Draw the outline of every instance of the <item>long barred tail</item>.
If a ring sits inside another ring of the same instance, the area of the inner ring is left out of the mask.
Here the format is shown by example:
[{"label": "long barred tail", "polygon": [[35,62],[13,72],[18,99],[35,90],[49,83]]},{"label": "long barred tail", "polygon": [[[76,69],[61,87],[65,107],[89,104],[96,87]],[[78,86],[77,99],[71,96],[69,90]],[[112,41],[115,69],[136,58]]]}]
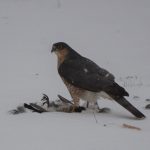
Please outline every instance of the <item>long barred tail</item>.
[{"label": "long barred tail", "polygon": [[145,117],[146,116],[142,113],[129,102],[123,97],[119,98],[115,98],[114,100],[126,109],[130,112],[135,116],[140,119],[144,119]]}]

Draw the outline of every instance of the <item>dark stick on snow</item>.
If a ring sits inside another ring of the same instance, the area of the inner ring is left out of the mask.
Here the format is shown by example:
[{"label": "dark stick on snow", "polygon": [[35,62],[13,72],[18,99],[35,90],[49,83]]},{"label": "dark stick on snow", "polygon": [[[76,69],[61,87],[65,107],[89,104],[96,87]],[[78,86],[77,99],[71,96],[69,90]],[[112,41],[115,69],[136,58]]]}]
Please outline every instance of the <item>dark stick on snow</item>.
[{"label": "dark stick on snow", "polygon": [[97,125],[98,121],[96,117],[95,112],[93,112],[94,118],[96,122]]}]

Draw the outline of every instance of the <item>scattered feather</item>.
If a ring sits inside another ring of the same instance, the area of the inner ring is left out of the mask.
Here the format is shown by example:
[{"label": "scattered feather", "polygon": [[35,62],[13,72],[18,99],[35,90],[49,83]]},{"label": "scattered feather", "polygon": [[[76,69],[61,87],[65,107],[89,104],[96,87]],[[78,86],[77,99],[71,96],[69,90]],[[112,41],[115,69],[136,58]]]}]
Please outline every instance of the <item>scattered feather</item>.
[{"label": "scattered feather", "polygon": [[127,124],[124,123],[122,126],[125,128],[127,128],[136,130],[140,131],[141,129],[141,128]]},{"label": "scattered feather", "polygon": [[145,106],[145,109],[150,109],[150,104],[149,104]]}]

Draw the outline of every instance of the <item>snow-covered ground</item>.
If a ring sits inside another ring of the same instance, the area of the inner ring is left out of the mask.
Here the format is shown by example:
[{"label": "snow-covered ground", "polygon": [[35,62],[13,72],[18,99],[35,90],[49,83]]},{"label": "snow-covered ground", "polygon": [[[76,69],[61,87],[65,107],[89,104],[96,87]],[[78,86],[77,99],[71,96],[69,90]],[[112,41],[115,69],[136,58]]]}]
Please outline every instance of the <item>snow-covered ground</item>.
[{"label": "snow-covered ground", "polygon": [[[56,150],[125,150],[147,150],[150,146],[150,111],[144,108],[149,102],[145,100],[150,98],[150,27],[150,1],[146,0],[57,0],[0,0],[0,94],[0,148],[4,150],[47,150],[51,149]],[[68,92],[57,73],[56,66],[56,57],[50,53],[52,43],[62,41],[66,42],[73,48],[83,55],[93,60],[98,64],[113,73],[116,77],[116,81],[121,85],[125,87],[130,94],[129,100],[148,117],[143,120],[137,120],[128,112],[114,102],[103,100],[99,101],[99,106],[111,108],[111,112],[105,114],[101,114],[89,112],[77,113],[60,113],[56,112],[39,114],[35,113],[27,113],[16,115],[11,115],[7,112],[23,102],[34,102],[39,100],[44,92],[53,100],[57,98],[58,93],[70,99]],[[141,131],[123,128],[122,123],[133,125],[141,128]]]}]

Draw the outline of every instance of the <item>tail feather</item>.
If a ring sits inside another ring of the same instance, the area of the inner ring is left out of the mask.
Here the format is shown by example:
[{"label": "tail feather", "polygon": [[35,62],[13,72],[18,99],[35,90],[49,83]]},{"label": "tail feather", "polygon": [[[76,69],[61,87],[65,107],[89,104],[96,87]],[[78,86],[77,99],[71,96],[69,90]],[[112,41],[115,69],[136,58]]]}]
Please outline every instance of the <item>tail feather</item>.
[{"label": "tail feather", "polygon": [[130,112],[136,117],[140,119],[144,119],[145,117],[146,116],[142,113],[129,102],[123,97],[119,98],[115,98],[114,100],[126,109]]}]

